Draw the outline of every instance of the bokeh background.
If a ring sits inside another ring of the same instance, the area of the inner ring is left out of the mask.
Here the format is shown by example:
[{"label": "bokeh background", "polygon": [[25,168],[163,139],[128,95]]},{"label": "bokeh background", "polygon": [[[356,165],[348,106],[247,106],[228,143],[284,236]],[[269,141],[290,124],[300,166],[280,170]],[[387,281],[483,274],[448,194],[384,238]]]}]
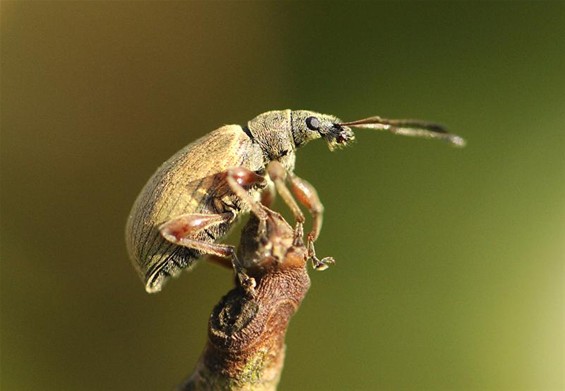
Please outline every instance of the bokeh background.
[{"label": "bokeh background", "polygon": [[338,265],[323,273],[311,273],[312,289],[289,328],[286,364],[279,390],[565,390],[565,3],[378,3],[8,2],[1,5],[1,390],[167,390],[190,373],[205,343],[207,319],[214,304],[232,285],[231,273],[206,263],[169,284],[160,295],[147,295],[126,256],[123,234],[125,220],[135,196],[156,167],[182,146],[225,123],[242,123],[270,109],[310,109],[352,120],[372,115],[440,121],[469,140],[462,151],[439,142],[406,138],[359,130],[355,146],[331,154],[324,143],[312,143],[299,152],[296,173],[315,184],[326,206],[325,225],[317,247],[320,256],[335,256]]}]

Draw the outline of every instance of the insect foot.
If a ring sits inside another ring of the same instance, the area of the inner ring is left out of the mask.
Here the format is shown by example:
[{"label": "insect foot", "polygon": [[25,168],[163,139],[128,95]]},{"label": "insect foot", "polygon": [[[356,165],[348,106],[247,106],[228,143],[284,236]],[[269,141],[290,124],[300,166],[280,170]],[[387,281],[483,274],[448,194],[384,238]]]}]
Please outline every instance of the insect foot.
[{"label": "insect foot", "polygon": [[321,260],[317,258],[314,246],[314,242],[310,239],[308,242],[308,257],[312,264],[312,267],[317,271],[323,271],[329,268],[330,265],[334,265],[336,263],[334,257],[325,257],[321,259]]},{"label": "insect foot", "polygon": [[330,265],[334,265],[336,260],[332,257],[325,257],[320,260],[314,256],[314,257],[309,258],[311,259],[313,268],[317,271],[323,271],[329,268]]}]

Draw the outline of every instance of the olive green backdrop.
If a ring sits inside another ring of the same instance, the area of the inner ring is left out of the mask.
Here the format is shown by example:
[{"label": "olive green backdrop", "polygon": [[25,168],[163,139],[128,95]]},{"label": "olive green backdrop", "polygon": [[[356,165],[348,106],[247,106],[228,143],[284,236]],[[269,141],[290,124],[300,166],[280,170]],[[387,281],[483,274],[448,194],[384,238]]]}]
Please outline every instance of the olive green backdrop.
[{"label": "olive green backdrop", "polygon": [[160,295],[146,295],[126,256],[122,230],[133,199],[157,166],[182,146],[224,123],[242,123],[270,109],[311,109],[351,120],[373,115],[422,118],[441,122],[468,139],[468,147],[460,151],[440,142],[399,137],[370,131],[358,131],[355,146],[331,154],[321,141],[299,151],[296,172],[315,184],[326,207],[325,225],[317,247],[320,256],[335,256],[338,264],[323,273],[311,272],[312,288],[289,328],[286,365],[279,390],[565,390],[565,3],[214,3],[172,2],[2,2],[1,13],[1,209],[1,365],[3,390],[169,390],[191,371],[205,342],[207,318],[213,305],[231,287],[232,277],[227,271],[205,264],[169,284]]}]

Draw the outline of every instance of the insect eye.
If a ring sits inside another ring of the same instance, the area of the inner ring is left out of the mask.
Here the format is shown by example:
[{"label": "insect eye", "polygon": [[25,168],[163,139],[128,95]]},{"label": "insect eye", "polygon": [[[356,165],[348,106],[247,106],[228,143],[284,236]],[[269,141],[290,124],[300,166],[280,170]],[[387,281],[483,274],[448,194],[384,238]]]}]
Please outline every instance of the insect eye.
[{"label": "insect eye", "polygon": [[308,117],[306,120],[306,124],[309,130],[319,130],[320,126],[320,122],[318,118],[311,116],[313,117]]}]

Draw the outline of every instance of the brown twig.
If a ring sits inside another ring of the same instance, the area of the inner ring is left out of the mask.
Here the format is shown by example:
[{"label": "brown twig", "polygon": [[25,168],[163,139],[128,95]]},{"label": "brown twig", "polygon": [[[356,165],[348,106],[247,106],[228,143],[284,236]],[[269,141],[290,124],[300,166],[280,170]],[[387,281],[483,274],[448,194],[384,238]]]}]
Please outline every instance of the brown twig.
[{"label": "brown twig", "polygon": [[264,207],[259,207],[267,213],[266,224],[260,224],[257,217],[253,216],[243,230],[238,255],[245,265],[249,275],[255,279],[257,286],[250,292],[239,285],[223,297],[213,310],[208,327],[208,342],[193,373],[177,390],[187,391],[236,390],[248,390],[259,391],[276,390],[282,371],[285,349],[284,339],[290,318],[296,312],[310,285],[310,280],[306,270],[307,250],[301,240],[296,240],[294,231],[279,214]]}]

